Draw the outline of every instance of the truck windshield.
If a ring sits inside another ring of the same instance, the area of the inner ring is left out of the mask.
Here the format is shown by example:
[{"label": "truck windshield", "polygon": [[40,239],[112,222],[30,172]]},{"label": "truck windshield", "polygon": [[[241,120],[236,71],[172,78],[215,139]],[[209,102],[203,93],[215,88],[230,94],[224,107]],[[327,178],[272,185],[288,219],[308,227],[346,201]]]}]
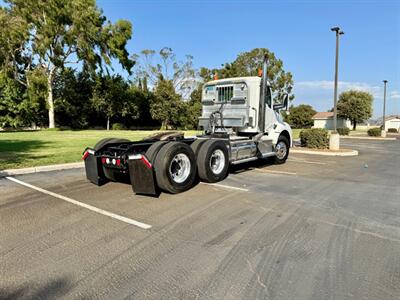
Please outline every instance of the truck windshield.
[{"label": "truck windshield", "polygon": [[267,89],[265,94],[266,96],[265,101],[269,108],[270,107],[271,109],[271,103],[272,97],[271,90],[268,86],[266,89]]}]

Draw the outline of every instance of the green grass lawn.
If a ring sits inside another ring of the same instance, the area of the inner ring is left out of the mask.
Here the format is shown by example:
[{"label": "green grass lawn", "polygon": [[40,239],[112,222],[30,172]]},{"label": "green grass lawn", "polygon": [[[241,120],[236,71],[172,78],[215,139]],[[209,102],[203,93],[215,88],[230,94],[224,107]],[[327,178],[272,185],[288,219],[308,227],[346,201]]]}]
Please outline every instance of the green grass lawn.
[{"label": "green grass lawn", "polygon": [[[48,131],[19,132],[0,132],[0,170],[6,169],[28,167],[63,163],[76,162],[81,160],[82,152],[87,146],[93,146],[99,140],[106,137],[113,137],[126,138],[135,141],[139,140],[149,135],[156,133],[156,131],[130,131],[126,130],[116,131],[94,130],[87,130],[73,131],[69,130],[61,131]],[[186,131],[185,136],[195,135],[198,131]]]}]

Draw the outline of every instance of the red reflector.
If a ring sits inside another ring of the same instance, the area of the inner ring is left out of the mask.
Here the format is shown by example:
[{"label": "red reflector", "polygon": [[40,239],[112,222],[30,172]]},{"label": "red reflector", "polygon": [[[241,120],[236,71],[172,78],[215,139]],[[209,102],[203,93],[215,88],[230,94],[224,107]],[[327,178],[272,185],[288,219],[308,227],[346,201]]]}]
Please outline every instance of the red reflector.
[{"label": "red reflector", "polygon": [[152,165],[144,155],[142,155],[141,159],[146,165],[150,170],[152,167]]},{"label": "red reflector", "polygon": [[90,152],[86,151],[85,152],[82,157],[82,160],[84,160],[88,157],[89,153]]},{"label": "red reflector", "polygon": [[106,162],[106,158],[104,157],[103,156],[101,160],[104,165]]},{"label": "red reflector", "polygon": [[121,160],[119,159],[116,160],[116,165],[119,166],[120,166],[121,162]]}]

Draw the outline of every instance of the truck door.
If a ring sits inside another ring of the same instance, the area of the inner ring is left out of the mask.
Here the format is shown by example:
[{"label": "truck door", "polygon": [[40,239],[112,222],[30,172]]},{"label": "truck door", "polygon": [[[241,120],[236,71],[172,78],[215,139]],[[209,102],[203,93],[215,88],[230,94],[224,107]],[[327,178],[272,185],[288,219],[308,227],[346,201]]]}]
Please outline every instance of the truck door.
[{"label": "truck door", "polygon": [[275,123],[276,119],[273,109],[273,105],[272,92],[270,87],[268,86],[267,85],[267,90],[265,94],[265,110],[266,108],[265,117],[265,132],[269,130],[274,123]]}]

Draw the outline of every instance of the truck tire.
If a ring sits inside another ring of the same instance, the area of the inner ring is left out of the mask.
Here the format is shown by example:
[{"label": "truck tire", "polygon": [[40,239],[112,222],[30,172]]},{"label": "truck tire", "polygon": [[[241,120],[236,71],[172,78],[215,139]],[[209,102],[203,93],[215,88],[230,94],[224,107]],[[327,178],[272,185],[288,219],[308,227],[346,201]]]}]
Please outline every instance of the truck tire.
[{"label": "truck tire", "polygon": [[98,151],[105,147],[107,144],[116,143],[123,143],[132,142],[126,139],[116,138],[104,138],[97,142],[95,146],[92,148],[96,151]]},{"label": "truck tire", "polygon": [[156,142],[149,147],[145,154],[146,158],[153,164],[154,164],[156,157],[158,153],[163,146],[169,142],[166,141],[160,141]]},{"label": "truck tire", "polygon": [[275,147],[275,151],[276,155],[274,158],[274,163],[277,164],[281,164],[285,163],[287,158],[289,154],[289,142],[287,138],[285,136],[281,135],[278,139],[277,143]]},{"label": "truck tire", "polygon": [[198,153],[199,153],[201,146],[209,139],[198,139],[194,141],[191,145],[191,147],[194,153],[196,158],[198,157]]},{"label": "truck tire", "polygon": [[207,140],[201,148],[201,150],[198,155],[197,160],[198,174],[201,180],[205,182],[212,183],[217,182],[223,180],[227,176],[229,165],[229,155],[226,143],[222,141],[218,140]]},{"label": "truck tire", "polygon": [[174,194],[185,191],[192,187],[196,177],[197,168],[195,156],[191,148],[187,144],[179,142],[169,142],[161,148],[156,156],[154,166],[157,184],[164,191]]}]

